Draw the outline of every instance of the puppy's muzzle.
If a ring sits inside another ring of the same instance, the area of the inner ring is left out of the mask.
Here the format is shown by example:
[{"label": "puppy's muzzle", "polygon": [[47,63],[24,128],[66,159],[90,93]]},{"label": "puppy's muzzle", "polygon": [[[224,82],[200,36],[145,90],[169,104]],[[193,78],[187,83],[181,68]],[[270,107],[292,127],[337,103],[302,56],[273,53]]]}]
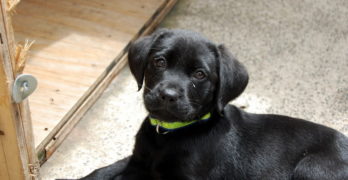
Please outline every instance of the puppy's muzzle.
[{"label": "puppy's muzzle", "polygon": [[162,104],[176,104],[179,99],[182,95],[180,95],[180,93],[176,88],[172,87],[171,88],[167,87],[165,88],[160,88],[158,93],[159,93],[158,97],[159,99]]},{"label": "puppy's muzzle", "polygon": [[171,104],[176,103],[180,96],[178,91],[176,89],[172,88],[167,88],[163,89],[160,89],[159,92],[159,97],[161,102],[165,104]]}]

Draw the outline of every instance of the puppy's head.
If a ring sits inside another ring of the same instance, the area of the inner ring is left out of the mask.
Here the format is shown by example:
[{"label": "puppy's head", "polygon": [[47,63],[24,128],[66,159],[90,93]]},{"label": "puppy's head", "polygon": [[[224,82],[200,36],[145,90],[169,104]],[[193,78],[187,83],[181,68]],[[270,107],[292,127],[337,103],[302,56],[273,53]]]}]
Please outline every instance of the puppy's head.
[{"label": "puppy's head", "polygon": [[227,103],[241,94],[245,88],[248,82],[248,75],[245,69],[227,50],[222,44],[218,46],[209,41],[197,33],[183,30],[173,30],[161,29],[151,35],[139,39],[132,44],[129,50],[128,56],[130,69],[138,84],[139,91],[143,85],[143,81],[145,81],[144,90],[144,98],[145,106],[152,117],[164,121],[189,121],[200,117],[209,112],[216,111],[223,114],[223,109]]}]

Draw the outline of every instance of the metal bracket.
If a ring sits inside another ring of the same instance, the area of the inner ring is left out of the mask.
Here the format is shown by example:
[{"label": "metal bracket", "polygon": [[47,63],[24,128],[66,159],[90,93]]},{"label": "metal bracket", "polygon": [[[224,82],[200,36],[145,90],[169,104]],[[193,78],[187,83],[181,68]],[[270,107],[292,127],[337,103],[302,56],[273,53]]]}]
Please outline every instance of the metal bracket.
[{"label": "metal bracket", "polygon": [[20,74],[22,75],[18,75],[14,82],[13,88],[12,91],[12,97],[15,102],[18,103],[22,102],[25,99],[34,92],[34,91],[37,87],[37,81],[35,77],[29,74]]}]

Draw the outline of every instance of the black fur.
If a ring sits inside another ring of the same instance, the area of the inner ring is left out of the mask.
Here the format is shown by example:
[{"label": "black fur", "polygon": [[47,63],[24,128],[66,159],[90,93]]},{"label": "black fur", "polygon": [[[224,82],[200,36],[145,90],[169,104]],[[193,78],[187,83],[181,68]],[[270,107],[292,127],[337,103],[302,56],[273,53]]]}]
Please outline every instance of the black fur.
[{"label": "black fur", "polygon": [[258,179],[281,180],[343,180],[348,179],[348,140],[344,135],[330,128],[303,120],[279,115],[248,113],[227,103],[242,93],[248,82],[248,75],[245,69],[228,51],[223,45],[215,45],[197,33],[181,30],[169,30],[163,29],[134,42],[129,51],[129,65],[140,89],[145,79],[144,97],[145,107],[149,112],[149,116],[165,121],[189,121],[200,117],[208,112],[212,113],[211,119],[165,134],[158,134],[146,117],[137,135],[133,154],[127,159],[110,166],[98,170],[83,179],[149,180],[254,180]]}]

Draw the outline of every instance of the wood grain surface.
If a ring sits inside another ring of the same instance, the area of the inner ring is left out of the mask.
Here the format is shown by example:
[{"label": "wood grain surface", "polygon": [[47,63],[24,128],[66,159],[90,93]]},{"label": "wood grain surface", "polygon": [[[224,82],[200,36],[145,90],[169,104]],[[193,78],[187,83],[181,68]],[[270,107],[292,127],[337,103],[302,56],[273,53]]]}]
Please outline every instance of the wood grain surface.
[{"label": "wood grain surface", "polygon": [[166,0],[133,0],[129,1],[117,0],[25,0],[18,4],[13,19],[13,24],[15,36],[17,42],[24,42],[26,39],[35,41],[29,52],[29,58],[24,72],[34,75],[39,80],[39,86],[35,93],[30,96],[30,104],[36,147],[48,143],[63,125],[66,121],[76,110],[93,88],[100,80],[102,75],[113,61],[124,49],[144,25],[163,4]]}]

